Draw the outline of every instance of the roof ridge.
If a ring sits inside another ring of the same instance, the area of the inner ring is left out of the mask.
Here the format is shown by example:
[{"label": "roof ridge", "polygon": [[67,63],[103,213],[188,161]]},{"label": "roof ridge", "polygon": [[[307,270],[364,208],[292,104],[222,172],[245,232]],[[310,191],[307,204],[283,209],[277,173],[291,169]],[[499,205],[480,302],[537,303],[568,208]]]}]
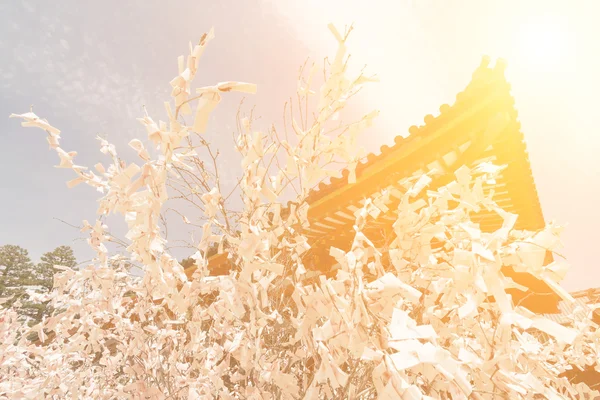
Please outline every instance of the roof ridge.
[{"label": "roof ridge", "polygon": [[[410,142],[436,130],[443,120],[444,124],[460,114],[459,109],[465,105],[465,101],[474,97],[482,88],[491,87],[500,79],[510,86],[503,75],[507,64],[503,58],[497,58],[494,68],[489,66],[491,60],[489,56],[484,55],[479,65],[472,74],[472,78],[463,90],[456,95],[455,102],[451,105],[444,103],[439,108],[440,113],[436,116],[428,113],[423,119],[424,124],[419,126],[413,125],[408,128],[409,135],[405,137],[401,135],[394,136],[394,144],[390,146],[386,144],[380,146],[380,153],[376,154],[372,152],[363,158],[356,167],[357,176],[365,169],[374,163],[385,158],[391,153]],[[348,169],[344,167],[341,171],[342,177],[331,177],[329,183],[323,181],[319,183],[318,188],[310,191],[307,198],[308,203],[314,202],[339,187],[347,183]]]}]

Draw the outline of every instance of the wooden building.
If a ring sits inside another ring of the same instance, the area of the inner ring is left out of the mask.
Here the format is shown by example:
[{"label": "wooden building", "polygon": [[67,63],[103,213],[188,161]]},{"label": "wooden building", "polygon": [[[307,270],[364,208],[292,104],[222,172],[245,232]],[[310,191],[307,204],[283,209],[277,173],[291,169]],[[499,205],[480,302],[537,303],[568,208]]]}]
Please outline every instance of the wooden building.
[{"label": "wooden building", "polygon": [[[434,190],[454,180],[454,171],[463,165],[474,166],[483,161],[508,165],[494,185],[485,186],[484,191],[494,189],[494,198],[503,209],[519,215],[515,229],[536,230],[543,228],[545,224],[530,166],[528,155],[509,84],[504,75],[505,63],[499,59],[492,68],[488,57],[484,57],[465,89],[457,95],[454,104],[441,106],[437,115],[426,115],[422,125],[410,127],[408,137],[397,136],[393,145],[382,145],[379,154],[370,154],[364,162],[358,165],[356,183],[348,185],[346,169],[341,177],[322,184],[308,196],[310,226],[306,231],[311,249],[306,256],[306,265],[334,265],[335,261],[329,255],[330,246],[348,250],[353,238],[354,211],[369,197],[387,188],[391,194],[387,207],[389,211],[369,226],[365,233],[378,246],[377,238],[386,237],[380,233],[391,231],[399,198],[406,189],[398,183],[404,178],[433,169],[440,172],[427,189]],[[557,313],[558,296],[543,282],[526,273],[517,273],[510,267],[504,267],[503,272],[535,293],[520,304],[539,313]],[[492,232],[502,226],[502,220],[496,213],[484,211],[475,215],[473,221],[480,224],[482,231]],[[223,254],[210,258],[210,269],[217,271],[227,271],[227,256]],[[515,302],[522,300],[525,294],[515,289],[509,289]],[[547,262],[551,261],[552,254],[548,253]]]}]

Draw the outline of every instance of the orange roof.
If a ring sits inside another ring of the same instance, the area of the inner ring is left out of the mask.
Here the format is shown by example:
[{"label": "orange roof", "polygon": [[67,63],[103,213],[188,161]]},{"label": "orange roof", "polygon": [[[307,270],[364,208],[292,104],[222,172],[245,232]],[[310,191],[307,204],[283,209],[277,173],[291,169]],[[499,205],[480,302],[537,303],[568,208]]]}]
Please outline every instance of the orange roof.
[{"label": "orange roof", "polygon": [[[505,63],[499,59],[493,69],[489,67],[490,58],[484,57],[466,88],[458,94],[453,105],[442,104],[439,116],[426,115],[423,125],[410,127],[408,137],[397,136],[393,146],[382,145],[380,155],[370,154],[364,162],[358,165],[356,173],[357,179],[355,184],[347,184],[348,171],[344,169],[342,178],[334,178],[328,183],[321,183],[317,190],[311,191],[307,200],[310,206],[308,213],[310,227],[306,231],[311,249],[306,256],[313,261],[304,264],[318,266],[321,270],[335,263],[329,255],[330,247],[348,248],[353,238],[354,210],[360,207],[365,198],[372,196],[388,187],[392,193],[393,202],[387,205],[390,210],[395,209],[402,194],[405,190],[398,182],[416,173],[435,169],[442,172],[429,186],[429,190],[434,190],[454,180],[453,172],[462,165],[473,166],[484,160],[508,165],[494,185],[484,186],[484,191],[495,190],[494,199],[507,211],[519,214],[516,229],[539,230],[545,225],[531,170],[529,160],[509,84],[504,77]],[[504,273],[538,294],[523,301],[522,305],[540,312],[557,312],[558,298],[546,284],[527,274],[517,273],[509,267]],[[502,219],[494,212],[482,212],[473,216],[473,221],[479,223],[482,231],[494,231],[502,225]],[[227,272],[228,264],[226,255],[217,255],[208,262],[212,269]],[[382,216],[370,228],[379,231],[391,230],[393,216]],[[499,115],[504,122],[495,133],[490,134],[490,121],[498,121]],[[513,298],[516,302],[523,294],[513,291]],[[372,239],[378,235],[367,235]]]},{"label": "orange roof", "polygon": [[[380,155],[370,154],[365,161],[357,167],[357,183],[347,184],[348,171],[344,170],[342,178],[333,178],[329,184],[321,183],[318,189],[311,192],[308,199],[310,220],[330,226],[330,230],[339,231],[339,226],[323,221],[327,217],[344,222],[344,218],[335,214],[351,205],[358,206],[360,201],[386,187],[397,185],[398,180],[409,176],[416,172],[429,170],[433,167],[449,174],[431,185],[438,187],[453,179],[452,172],[463,164],[470,165],[487,158],[498,164],[509,164],[499,181],[492,188],[496,191],[495,199],[507,210],[520,215],[516,228],[534,230],[543,228],[544,221],[527,154],[509,85],[504,76],[505,63],[499,59],[494,68],[490,68],[487,56],[473,74],[473,78],[464,90],[456,96],[456,102],[451,106],[442,104],[439,116],[426,115],[423,125],[409,127],[409,137],[396,136],[394,146],[382,146]],[[509,123],[496,137],[484,137],[489,121],[499,114],[507,115]],[[477,218],[484,230],[492,230],[503,222],[495,214],[481,215]],[[328,228],[321,226],[320,233],[326,233]]]}]

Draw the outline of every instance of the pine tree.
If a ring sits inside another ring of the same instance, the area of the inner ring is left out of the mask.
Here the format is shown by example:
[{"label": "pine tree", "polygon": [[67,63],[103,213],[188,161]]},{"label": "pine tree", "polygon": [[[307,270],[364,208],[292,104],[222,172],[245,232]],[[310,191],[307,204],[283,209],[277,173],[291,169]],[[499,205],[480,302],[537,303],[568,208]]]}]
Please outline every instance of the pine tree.
[{"label": "pine tree", "polygon": [[36,265],[36,275],[39,280],[39,284],[50,290],[52,290],[53,276],[56,270],[53,266],[58,265],[72,268],[76,266],[77,262],[71,247],[62,245],[56,248],[51,252],[44,253],[41,257],[41,262]]},{"label": "pine tree", "polygon": [[0,247],[0,297],[8,297],[12,296],[11,300],[3,304],[4,307],[14,306],[22,316],[31,319],[35,319],[39,314],[39,307],[29,301],[26,292],[31,286],[37,284],[34,274],[34,265],[31,260],[26,249],[16,245],[5,245]]},{"label": "pine tree", "polygon": [[[57,272],[56,265],[74,268],[77,264],[77,262],[72,249],[70,246],[63,245],[56,248],[53,251],[44,253],[40,258],[41,262],[35,266],[34,275],[35,282],[39,287],[43,288],[43,292],[51,291],[53,286],[53,278],[55,273]],[[52,313],[52,309],[49,304],[46,302],[41,304],[36,305],[38,312],[35,318],[36,321],[40,321],[45,315],[49,315]]]},{"label": "pine tree", "polygon": [[38,323],[44,315],[48,315],[51,311],[47,302],[40,303],[32,301],[27,294],[28,289],[41,294],[52,290],[53,276],[56,271],[54,265],[73,267],[77,264],[73,251],[69,246],[59,246],[51,252],[44,253],[41,258],[41,262],[36,265],[29,258],[27,250],[15,245],[5,245],[0,247],[0,297],[8,297],[13,296],[11,300],[3,304],[4,307],[14,306],[20,315],[29,320],[30,324]]}]

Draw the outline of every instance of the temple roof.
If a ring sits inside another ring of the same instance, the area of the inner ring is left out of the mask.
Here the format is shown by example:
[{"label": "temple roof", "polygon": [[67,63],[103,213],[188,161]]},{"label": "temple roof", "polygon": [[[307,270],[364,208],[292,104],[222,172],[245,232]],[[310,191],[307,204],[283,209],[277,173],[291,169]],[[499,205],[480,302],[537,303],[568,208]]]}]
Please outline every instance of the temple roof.
[{"label": "temple roof", "polygon": [[[353,237],[354,212],[371,196],[377,197],[384,188],[391,193],[390,199],[385,205],[390,211],[369,225],[364,233],[376,244],[382,244],[386,231],[390,232],[394,217],[393,213],[406,189],[401,183],[405,178],[432,170],[438,171],[428,189],[434,190],[454,180],[454,171],[463,165],[471,167],[483,161],[490,161],[498,165],[508,165],[494,184],[484,186],[484,193],[494,190],[494,200],[505,210],[519,215],[515,229],[540,230],[545,224],[533,178],[523,135],[509,84],[504,75],[506,64],[500,59],[490,68],[490,58],[484,57],[465,89],[457,95],[453,105],[443,104],[438,115],[426,115],[422,125],[409,127],[409,137],[397,136],[392,146],[382,145],[379,154],[369,154],[365,161],[356,167],[356,183],[348,184],[348,170],[343,170],[341,178],[332,178],[330,182],[321,184],[309,194],[307,201],[309,205],[308,216],[310,227],[305,230],[311,249],[306,256],[317,258],[308,264],[318,265],[321,270],[336,263],[329,255],[330,247],[349,248]],[[502,271],[537,294],[524,300],[522,293],[509,290],[515,302],[523,300],[521,304],[537,312],[557,312],[558,298],[546,284],[525,273],[517,273],[509,267]],[[502,219],[496,213],[484,211],[471,216],[473,221],[480,224],[481,230],[491,232],[502,226]],[[227,263],[226,255],[217,255],[209,263],[216,268]]]},{"label": "temple roof", "polygon": [[[488,185],[485,189],[494,189],[496,202],[506,210],[519,214],[516,229],[538,230],[544,227],[544,221],[530,166],[528,155],[514,105],[514,100],[510,94],[510,85],[504,77],[505,62],[498,60],[494,68],[489,67],[489,58],[485,57],[465,89],[457,95],[455,103],[451,106],[447,104],[442,105],[438,116],[426,115],[423,125],[410,127],[408,137],[396,136],[394,145],[381,147],[379,154],[369,154],[366,160],[357,166],[357,180],[355,184],[347,184],[348,171],[344,169],[342,178],[333,178],[330,183],[321,183],[318,189],[311,192],[307,200],[310,205],[309,218],[314,224],[314,233],[322,234],[332,230],[340,231],[338,222],[353,223],[352,208],[360,206],[361,201],[385,188],[393,188],[402,191],[397,181],[419,172],[437,169],[443,177],[429,187],[432,191],[454,179],[453,172],[463,164],[471,166],[485,160],[508,165],[495,185]],[[499,216],[492,212],[476,215],[475,220],[481,224],[483,230],[491,231],[500,226],[502,222]],[[484,136],[490,122],[499,115],[505,116],[509,119],[505,127],[493,137]],[[342,213],[352,216],[347,219]]]},{"label": "temple roof", "polygon": [[[499,59],[492,68],[488,57],[484,57],[464,90],[458,94],[453,105],[443,104],[437,116],[427,114],[422,125],[409,127],[409,137],[396,136],[394,145],[381,147],[379,154],[370,154],[365,161],[357,167],[355,184],[347,184],[348,170],[343,171],[343,177],[320,184],[318,189],[311,192],[308,198],[310,227],[307,233],[311,247],[310,254],[318,259],[309,264],[328,265],[333,259],[327,261],[330,246],[349,249],[353,236],[354,211],[361,206],[366,198],[378,195],[385,188],[391,193],[390,200],[385,205],[389,210],[395,210],[403,193],[407,190],[401,183],[407,177],[432,170],[438,171],[428,189],[434,190],[455,180],[453,172],[463,165],[473,167],[483,161],[490,161],[498,165],[508,165],[493,185],[484,185],[484,193],[494,190],[494,199],[504,210],[519,215],[515,228],[534,231],[544,228],[545,224],[513,98],[504,74],[506,63]],[[524,293],[510,289],[514,301],[535,311],[552,313],[557,312],[558,296],[543,282],[526,273],[515,272],[511,267],[504,267],[503,273],[536,294],[526,298]],[[391,231],[395,217],[391,211],[381,216],[364,231],[376,245],[382,245]],[[471,215],[472,220],[480,225],[482,231],[493,232],[502,226],[502,218],[492,210]],[[548,251],[547,263],[553,259]]]}]

